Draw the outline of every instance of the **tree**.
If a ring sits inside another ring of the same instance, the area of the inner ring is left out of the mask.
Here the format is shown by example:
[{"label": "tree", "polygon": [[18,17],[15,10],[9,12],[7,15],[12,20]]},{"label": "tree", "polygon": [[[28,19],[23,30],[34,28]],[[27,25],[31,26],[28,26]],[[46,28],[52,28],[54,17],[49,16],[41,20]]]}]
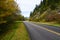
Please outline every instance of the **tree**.
[{"label": "tree", "polygon": [[0,3],[0,22],[2,23],[4,21],[8,21],[6,22],[13,21],[14,17],[17,16],[18,18],[18,13],[20,16],[21,11],[20,11],[18,6],[16,2],[13,0],[1,0]]},{"label": "tree", "polygon": [[[56,1],[58,0],[44,0],[42,1],[41,1],[40,5],[36,6],[34,10],[30,15],[30,20],[33,21],[44,21],[48,22],[46,21],[51,22],[53,21],[60,22],[60,15],[59,17],[60,13],[59,15],[60,11],[59,13],[60,7],[60,0]],[[58,15],[58,16],[57,17],[57,15]]]},{"label": "tree", "polygon": [[12,24],[16,21],[21,20],[21,21],[25,19],[24,18],[21,14],[21,12],[17,4],[14,0],[0,0],[0,34],[2,34],[2,32],[6,32],[9,28],[10,30],[12,26],[10,25]]}]

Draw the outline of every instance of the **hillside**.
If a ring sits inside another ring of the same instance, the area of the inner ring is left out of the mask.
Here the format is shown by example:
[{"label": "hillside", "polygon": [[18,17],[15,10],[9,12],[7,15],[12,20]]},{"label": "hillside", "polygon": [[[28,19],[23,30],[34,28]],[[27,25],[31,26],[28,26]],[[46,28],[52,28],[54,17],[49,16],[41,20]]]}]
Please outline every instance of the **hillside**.
[{"label": "hillside", "polygon": [[[36,5],[36,6],[33,12],[31,12],[30,17],[30,21],[35,21],[40,22],[40,21],[49,22],[55,22],[60,23],[60,0],[56,1],[58,0],[45,0],[41,1],[40,5]],[[35,20],[33,20],[33,19],[34,19]]]}]

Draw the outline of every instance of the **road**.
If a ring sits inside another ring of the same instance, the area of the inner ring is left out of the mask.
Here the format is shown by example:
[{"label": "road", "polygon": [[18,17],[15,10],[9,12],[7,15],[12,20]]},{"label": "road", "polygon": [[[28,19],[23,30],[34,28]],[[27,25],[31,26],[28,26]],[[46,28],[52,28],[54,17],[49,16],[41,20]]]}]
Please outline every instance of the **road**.
[{"label": "road", "polygon": [[[60,40],[60,34],[59,31],[57,32],[55,30],[53,30],[51,28],[49,29],[50,26],[48,26],[48,28],[44,27],[42,25],[41,26],[30,22],[26,22],[26,21],[24,23],[30,35],[31,40]],[[53,26],[52,27],[53,27]],[[60,30],[60,29],[59,29]]]},{"label": "road", "polygon": [[33,23],[38,25],[44,27],[57,32],[60,33],[60,27],[54,26],[49,25],[45,24]]}]

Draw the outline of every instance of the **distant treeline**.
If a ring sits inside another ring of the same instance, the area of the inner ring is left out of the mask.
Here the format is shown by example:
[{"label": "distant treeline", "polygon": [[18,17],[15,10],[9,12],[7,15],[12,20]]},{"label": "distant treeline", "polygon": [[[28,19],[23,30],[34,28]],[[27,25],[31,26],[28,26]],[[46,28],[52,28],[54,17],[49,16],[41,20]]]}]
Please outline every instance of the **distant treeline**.
[{"label": "distant treeline", "polygon": [[30,13],[30,21],[36,21],[41,22],[39,21],[50,22],[55,22],[60,23],[60,0],[44,0],[42,1],[41,1],[40,5],[36,5],[36,6],[33,12]]}]

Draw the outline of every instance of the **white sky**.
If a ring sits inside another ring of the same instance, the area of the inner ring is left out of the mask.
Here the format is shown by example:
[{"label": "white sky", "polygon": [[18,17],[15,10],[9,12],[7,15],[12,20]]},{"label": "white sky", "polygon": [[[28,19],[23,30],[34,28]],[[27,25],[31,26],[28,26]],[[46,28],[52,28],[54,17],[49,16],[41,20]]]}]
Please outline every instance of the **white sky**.
[{"label": "white sky", "polygon": [[37,5],[40,4],[41,0],[16,0],[16,2],[17,2],[19,6],[21,11],[22,11],[22,15],[26,16],[24,17],[29,17],[31,10],[32,12],[35,7],[37,3]]}]

